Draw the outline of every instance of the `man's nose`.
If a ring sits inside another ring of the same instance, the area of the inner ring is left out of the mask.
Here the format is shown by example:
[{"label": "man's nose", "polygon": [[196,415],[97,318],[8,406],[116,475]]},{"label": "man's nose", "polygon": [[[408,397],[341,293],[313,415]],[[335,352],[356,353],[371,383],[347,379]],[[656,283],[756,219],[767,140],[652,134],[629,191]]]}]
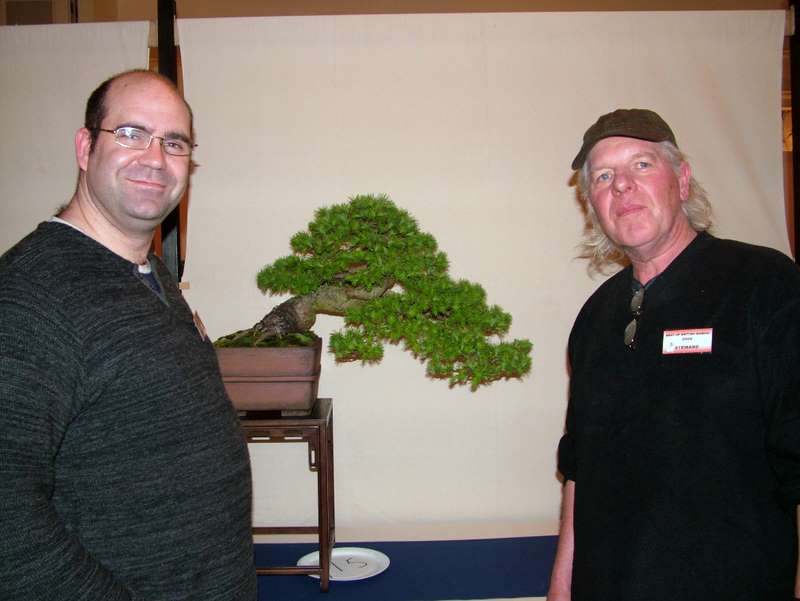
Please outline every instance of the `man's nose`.
[{"label": "man's nose", "polygon": [[154,137],[151,142],[148,148],[144,150],[139,158],[140,163],[153,167],[162,167],[165,161],[165,153],[162,145],[162,141],[160,138]]},{"label": "man's nose", "polygon": [[613,184],[613,188],[616,192],[621,193],[626,192],[632,189],[633,185],[633,181],[626,172],[619,172],[615,174]]}]

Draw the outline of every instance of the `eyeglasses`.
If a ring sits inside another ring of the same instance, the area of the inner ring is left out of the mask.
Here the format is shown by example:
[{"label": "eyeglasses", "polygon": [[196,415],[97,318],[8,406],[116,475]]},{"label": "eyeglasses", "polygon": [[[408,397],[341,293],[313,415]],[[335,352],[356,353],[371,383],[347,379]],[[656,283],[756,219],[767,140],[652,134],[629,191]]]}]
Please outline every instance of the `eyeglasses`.
[{"label": "eyeglasses", "polygon": [[639,320],[643,311],[642,307],[644,298],[645,288],[640,286],[635,292],[630,302],[630,308],[633,318],[628,324],[624,331],[624,344],[631,350],[636,350],[637,340],[636,336],[638,327]]},{"label": "eyeglasses", "polygon": [[158,140],[166,154],[174,156],[188,156],[197,145],[190,142],[184,139],[175,137],[165,137],[155,136],[144,130],[135,127],[125,126],[112,130],[100,128],[94,128],[98,131],[114,134],[116,143],[121,146],[129,149],[140,150],[145,150],[149,148],[154,138]]}]

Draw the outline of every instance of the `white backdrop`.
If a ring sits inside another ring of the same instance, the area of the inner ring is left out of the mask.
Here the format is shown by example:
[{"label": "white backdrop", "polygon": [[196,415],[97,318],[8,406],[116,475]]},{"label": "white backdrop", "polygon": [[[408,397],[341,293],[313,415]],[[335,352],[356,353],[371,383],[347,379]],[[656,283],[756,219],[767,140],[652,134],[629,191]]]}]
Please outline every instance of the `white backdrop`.
[{"label": "white backdrop", "polygon": [[[566,395],[565,343],[575,314],[598,281],[588,278],[583,261],[573,259],[583,224],[570,181],[570,164],[586,128],[601,114],[618,107],[653,107],[670,123],[717,207],[718,234],[786,249],[781,166],[780,77],[783,12],[746,12],[409,15],[181,20],[179,26],[186,93],[195,110],[199,145],[189,207],[187,299],[201,313],[213,337],[251,325],[280,299],[261,296],[253,281],[260,267],[289,252],[289,237],[312,220],[314,209],[362,193],[386,193],[415,216],[451,258],[451,274],[483,284],[490,299],[514,315],[511,335],[534,341],[532,374],[523,380],[498,383],[474,393],[424,378],[424,368],[397,347],[389,347],[380,366],[337,365],[326,354],[319,393],[334,399],[338,539],[495,536],[555,531],[560,489],[555,476],[555,448],[563,426]],[[251,445],[256,483],[256,520],[262,523],[314,522],[312,493],[313,478],[303,472],[306,451],[288,445]],[[341,326],[341,319],[324,317],[316,330],[324,336]]]},{"label": "white backdrop", "polygon": [[[312,219],[314,209],[362,193],[386,193],[414,215],[450,257],[452,275],[483,284],[490,299],[514,315],[511,336],[533,340],[533,373],[522,381],[501,382],[473,393],[424,378],[424,367],[393,346],[379,366],[337,365],[325,354],[320,393],[335,398],[337,535],[340,541],[513,535],[555,532],[559,493],[555,472],[555,447],[562,430],[566,396],[565,342],[575,313],[599,281],[590,279],[575,252],[583,223],[570,181],[569,165],[585,129],[601,114],[618,107],[651,107],[668,120],[715,203],[718,235],[769,245],[787,252],[781,170],[780,77],[783,12],[742,12],[414,15],[179,20],[186,95],[194,107],[199,138],[188,223],[187,299],[202,315],[213,337],[252,324],[280,299],[262,297],[253,280],[260,267],[289,252],[288,238]],[[0,28],[0,95],[4,136],[0,146],[0,245],[4,250],[71,196],[76,173],[71,141],[89,91],[110,73],[147,64],[147,23]],[[251,446],[256,482],[256,521],[263,523],[314,522],[313,481],[302,445]],[[317,331],[324,336],[342,325],[338,318],[321,318]]]},{"label": "white backdrop", "polygon": [[49,216],[72,196],[77,178],[73,141],[74,132],[83,125],[85,104],[90,93],[101,81],[118,72],[133,68],[148,68],[148,22],[129,22],[125,23],[0,27],[0,130],[4,134],[0,141],[0,252],[4,251]]}]

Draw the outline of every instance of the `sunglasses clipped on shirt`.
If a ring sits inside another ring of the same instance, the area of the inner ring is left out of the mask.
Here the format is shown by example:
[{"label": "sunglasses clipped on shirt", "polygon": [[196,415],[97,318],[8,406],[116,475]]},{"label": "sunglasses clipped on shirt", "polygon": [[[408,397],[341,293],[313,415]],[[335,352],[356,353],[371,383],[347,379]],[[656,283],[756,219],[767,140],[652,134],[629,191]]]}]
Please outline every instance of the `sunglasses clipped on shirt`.
[{"label": "sunglasses clipped on shirt", "polygon": [[643,311],[643,305],[645,290],[644,286],[639,286],[634,293],[630,302],[630,310],[632,314],[632,319],[625,328],[624,333],[624,343],[626,347],[631,350],[636,350],[637,344],[637,332]]}]

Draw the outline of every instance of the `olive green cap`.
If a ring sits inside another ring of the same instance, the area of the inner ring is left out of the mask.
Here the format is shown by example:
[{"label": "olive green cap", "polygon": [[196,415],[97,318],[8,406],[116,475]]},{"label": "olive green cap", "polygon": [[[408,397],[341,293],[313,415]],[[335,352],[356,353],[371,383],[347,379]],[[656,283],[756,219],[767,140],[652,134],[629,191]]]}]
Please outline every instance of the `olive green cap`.
[{"label": "olive green cap", "polygon": [[596,143],[605,138],[618,136],[635,138],[655,142],[668,141],[677,146],[674,134],[665,121],[656,112],[646,109],[619,109],[601,116],[584,134],[582,147],[572,162],[572,169],[577,170],[582,167],[589,153]]}]

